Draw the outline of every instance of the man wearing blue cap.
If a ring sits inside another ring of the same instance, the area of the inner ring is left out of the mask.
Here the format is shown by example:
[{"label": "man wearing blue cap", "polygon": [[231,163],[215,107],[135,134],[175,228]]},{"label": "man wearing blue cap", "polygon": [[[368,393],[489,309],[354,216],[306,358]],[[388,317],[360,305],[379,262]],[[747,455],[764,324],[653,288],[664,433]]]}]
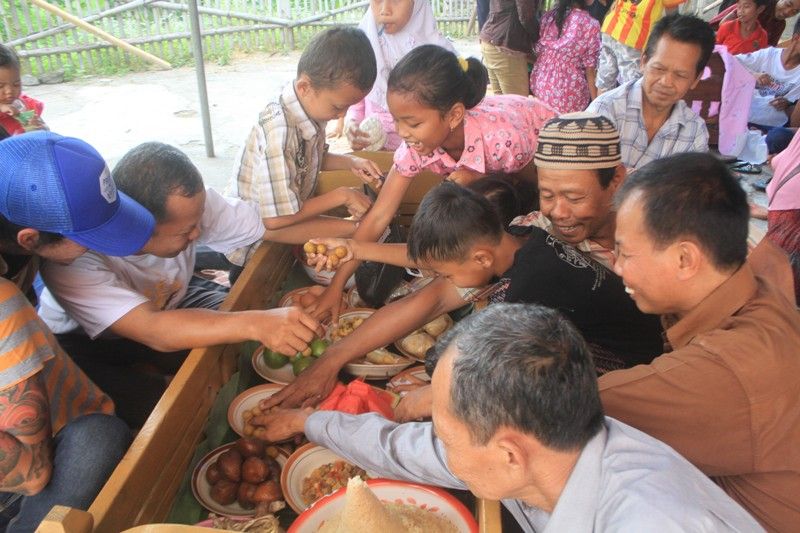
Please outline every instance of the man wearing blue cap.
[{"label": "man wearing blue cap", "polygon": [[125,423],[114,415],[114,403],[65,354],[20,289],[29,291],[39,258],[69,264],[89,248],[118,256],[136,251],[150,238],[155,222],[150,212],[117,190],[102,157],[85,142],[47,132],[35,132],[0,142],[0,271],[4,275],[0,280],[0,529],[7,531],[33,531],[54,504],[87,509],[125,452],[131,439]]}]

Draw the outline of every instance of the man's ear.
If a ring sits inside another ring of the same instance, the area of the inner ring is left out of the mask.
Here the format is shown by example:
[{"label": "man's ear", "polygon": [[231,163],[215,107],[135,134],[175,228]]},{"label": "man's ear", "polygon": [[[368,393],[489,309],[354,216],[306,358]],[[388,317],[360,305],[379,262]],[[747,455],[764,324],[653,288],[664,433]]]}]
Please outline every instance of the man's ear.
[{"label": "man's ear", "polygon": [[472,260],[478,263],[482,268],[486,269],[490,269],[493,267],[495,259],[494,255],[489,249],[485,248],[479,248],[473,252],[472,256]]},{"label": "man's ear", "polygon": [[447,113],[445,117],[451,130],[455,129],[459,125],[460,125],[464,118],[466,110],[464,104],[460,102],[456,102],[450,109]]},{"label": "man's ear", "polygon": [[677,248],[678,272],[678,277],[683,281],[693,278],[698,272],[706,259],[704,252],[696,242],[689,240],[676,243]]},{"label": "man's ear", "polygon": [[39,231],[32,228],[24,228],[17,233],[17,244],[25,250],[33,253],[39,246],[40,238]]}]

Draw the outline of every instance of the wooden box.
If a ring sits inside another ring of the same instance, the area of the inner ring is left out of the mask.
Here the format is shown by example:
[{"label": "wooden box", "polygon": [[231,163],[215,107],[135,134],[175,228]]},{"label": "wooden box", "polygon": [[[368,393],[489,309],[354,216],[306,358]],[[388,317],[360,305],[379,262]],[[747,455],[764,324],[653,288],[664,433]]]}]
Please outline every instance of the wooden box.
[{"label": "wooden box", "polygon": [[[218,391],[236,371],[239,345],[224,345],[193,350],[175,377],[111,477],[86,513],[70,510],[74,514],[84,514],[84,520],[63,520],[64,512],[56,512],[46,525],[48,531],[61,531],[69,533],[118,533],[137,526],[165,522],[197,445],[202,439],[204,426]],[[221,308],[226,311],[265,308],[280,288],[294,261],[290,246],[265,242],[248,264]],[[425,192],[441,180],[439,176],[424,174],[415,179],[400,206],[401,223],[408,224]],[[477,511],[481,531],[491,533],[500,532],[499,503],[480,501]],[[347,171],[321,173],[318,194],[342,185],[359,186],[361,182]],[[384,169],[389,170],[392,153],[362,154],[374,160]]]}]

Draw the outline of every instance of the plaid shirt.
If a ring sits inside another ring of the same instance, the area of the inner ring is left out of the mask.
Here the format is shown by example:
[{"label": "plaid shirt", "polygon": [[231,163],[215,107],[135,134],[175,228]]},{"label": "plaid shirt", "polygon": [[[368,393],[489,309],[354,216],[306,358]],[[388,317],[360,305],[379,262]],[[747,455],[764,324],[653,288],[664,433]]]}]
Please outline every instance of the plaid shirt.
[{"label": "plaid shirt", "polygon": [[649,143],[647,131],[642,114],[642,79],[640,78],[600,95],[588,106],[587,111],[605,116],[615,124],[619,132],[620,137],[622,161],[629,171],[637,169],[654,160],[678,153],[689,152],[708,152],[708,133],[704,121],[681,100],[675,104],[669,117]]},{"label": "plaid shirt", "polygon": [[[300,210],[302,203],[315,192],[319,172],[327,146],[325,142],[325,124],[310,119],[298,100],[292,83],[286,85],[277,101],[270,102],[259,115],[258,123],[252,128],[235,162],[233,171],[225,194],[257,203],[262,218],[294,214]],[[232,252],[227,258],[234,264],[242,265],[256,247],[249,247]]]}]

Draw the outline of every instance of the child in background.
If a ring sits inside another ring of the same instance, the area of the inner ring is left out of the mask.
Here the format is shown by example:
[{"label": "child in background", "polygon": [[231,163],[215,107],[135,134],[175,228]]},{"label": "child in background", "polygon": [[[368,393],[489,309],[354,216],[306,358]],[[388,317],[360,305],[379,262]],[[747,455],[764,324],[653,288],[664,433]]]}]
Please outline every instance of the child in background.
[{"label": "child in background", "polygon": [[[346,134],[353,150],[369,149],[374,150],[384,149],[394,151],[401,143],[386,102],[387,81],[392,68],[412,49],[423,44],[435,44],[454,52],[452,44],[438,31],[429,0],[372,0],[358,27],[364,32],[369,40],[376,57],[377,67],[377,77],[371,91],[363,100],[350,108],[345,119]],[[362,131],[359,127],[363,120],[374,116],[380,127],[371,132]],[[380,140],[385,137],[385,141],[380,145]]]},{"label": "child in background", "polygon": [[[389,76],[387,99],[390,111],[396,121],[398,133],[405,142],[394,153],[394,164],[374,205],[353,235],[353,239],[375,242],[388,226],[414,176],[426,169],[449,179],[464,186],[488,173],[522,173],[532,166],[539,130],[555,113],[550,107],[533,98],[511,95],[492,96],[484,99],[488,78],[487,69],[475,58],[464,59],[436,45],[424,45],[414,49],[397,64]],[[357,267],[357,262],[350,262],[338,270],[330,285],[309,311],[319,317],[331,313],[336,321],[345,282]]]},{"label": "child in background", "polygon": [[9,47],[0,44],[0,126],[8,136],[20,134],[30,130],[47,129],[46,125],[40,118],[45,104],[22,93],[21,74],[20,62],[15,52]]},{"label": "child in background", "polygon": [[768,46],[768,35],[758,20],[759,15],[763,12],[768,0],[737,0],[737,17],[733,20],[722,23],[716,35],[716,43],[726,46],[730,54],[739,54],[755,52]]},{"label": "child in background", "polygon": [[[381,170],[372,161],[348,155],[328,153],[325,138],[326,121],[343,117],[348,108],[365,97],[372,87],[376,76],[376,62],[368,39],[360,29],[336,27],[321,33],[310,42],[299,60],[296,79],[285,87],[280,96],[268,104],[260,114],[258,122],[252,129],[236,161],[226,194],[257,203],[262,218],[282,217],[288,223],[304,206],[316,189],[318,174],[321,170],[350,170],[366,183],[380,183]],[[331,218],[326,220],[326,232],[331,235],[352,232],[353,223],[349,221]],[[236,266],[242,266],[256,248],[247,247],[228,254],[228,260]],[[351,206],[363,204],[356,192],[332,191],[343,198],[332,202]],[[330,205],[327,199],[317,198],[314,203]]]},{"label": "child in background", "polygon": [[600,49],[600,25],[585,8],[584,0],[559,0],[557,7],[549,11],[542,16],[539,42],[534,45],[537,59],[530,77],[530,85],[531,93],[551,106],[560,114],[583,111],[596,95],[595,81]]}]

